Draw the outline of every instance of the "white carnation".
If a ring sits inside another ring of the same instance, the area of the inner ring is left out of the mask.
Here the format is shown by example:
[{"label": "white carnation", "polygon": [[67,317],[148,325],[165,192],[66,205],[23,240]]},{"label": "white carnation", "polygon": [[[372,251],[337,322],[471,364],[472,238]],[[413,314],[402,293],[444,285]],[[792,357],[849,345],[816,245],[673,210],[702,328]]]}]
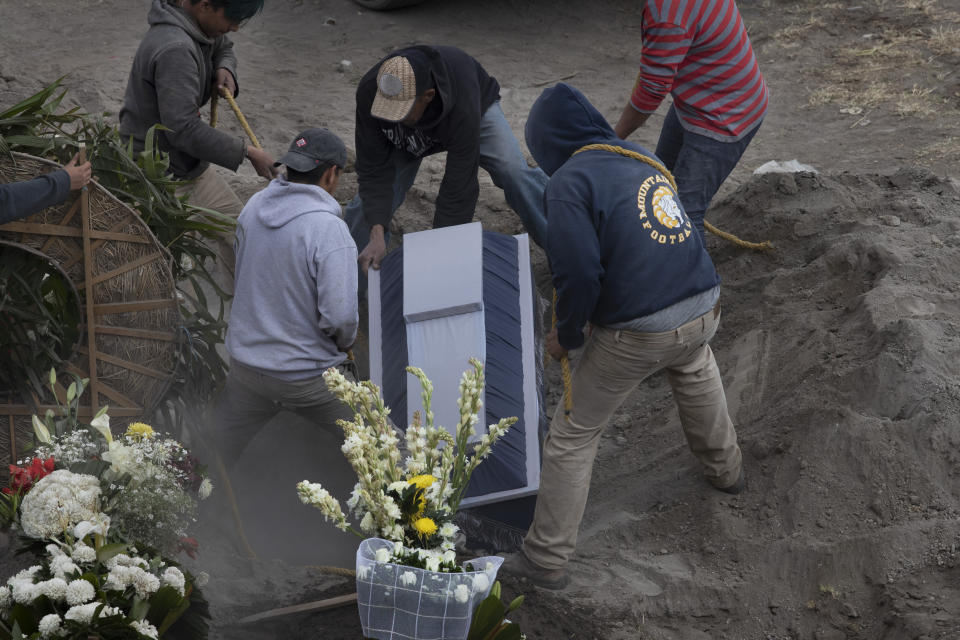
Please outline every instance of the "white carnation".
[{"label": "white carnation", "polygon": [[70,557],[71,556],[61,555],[53,557],[50,561],[50,569],[55,577],[64,579],[68,576],[72,576],[76,572],[80,570]]},{"label": "white carnation", "polygon": [[164,586],[170,586],[177,590],[182,597],[184,594],[185,578],[182,572],[177,567],[168,567],[164,572],[162,578],[162,582]]},{"label": "white carnation", "polygon": [[55,637],[60,635],[62,621],[59,615],[55,613],[47,614],[39,621],[38,628],[41,638],[46,639]]},{"label": "white carnation", "polygon": [[78,543],[74,548],[71,554],[71,558],[76,562],[84,564],[90,564],[96,561],[96,552],[94,548],[81,543]]},{"label": "white carnation", "polygon": [[133,567],[131,584],[136,591],[138,597],[145,599],[150,595],[156,592],[161,587],[159,578],[137,567]]},{"label": "white carnation", "polygon": [[54,471],[37,482],[33,489],[26,494],[21,505],[21,526],[25,535],[35,538],[42,539],[53,537],[62,533],[80,521],[90,519],[97,510],[97,502],[100,495],[99,481],[95,476],[76,474],[64,469]]},{"label": "white carnation", "polygon": [[473,581],[473,590],[476,592],[485,592],[489,588],[490,584],[489,578],[483,573],[479,573],[474,576]]},{"label": "white carnation", "polygon": [[67,587],[67,582],[61,578],[54,578],[37,583],[36,587],[41,594],[54,601],[60,601],[65,598]]},{"label": "white carnation", "polygon": [[8,583],[11,589],[12,597],[15,602],[19,604],[28,604],[41,595],[39,590],[35,584],[29,579],[11,579]]},{"label": "white carnation", "polygon": [[78,579],[70,582],[67,586],[65,595],[67,604],[74,606],[88,603],[95,595],[95,590],[92,584],[84,579]]},{"label": "white carnation", "polygon": [[145,636],[154,640],[158,640],[158,630],[151,623],[144,621],[134,621],[130,623],[132,628],[137,631],[140,635]]}]

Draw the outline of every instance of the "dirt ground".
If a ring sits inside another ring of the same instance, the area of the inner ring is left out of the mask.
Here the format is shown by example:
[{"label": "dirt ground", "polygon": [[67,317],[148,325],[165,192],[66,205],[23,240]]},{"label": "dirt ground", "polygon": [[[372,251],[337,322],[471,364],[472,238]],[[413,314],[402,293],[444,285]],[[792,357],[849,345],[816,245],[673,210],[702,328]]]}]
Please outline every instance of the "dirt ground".
[{"label": "dirt ground", "polygon": [[[723,322],[714,344],[745,457],[749,489],[737,498],[714,492],[700,480],[663,376],[646,381],[614,417],[602,441],[568,590],[555,593],[506,582],[508,595],[524,590],[528,598],[515,617],[530,638],[690,640],[943,640],[960,638],[960,324],[960,183],[953,180],[960,157],[960,3],[955,0],[869,0],[842,2],[742,0],[740,8],[771,92],[770,111],[759,133],[709,211],[708,221],[743,238],[772,241],[775,251],[755,254],[711,236],[707,245],[723,278]],[[355,84],[384,53],[411,43],[454,44],[474,55],[500,81],[503,109],[521,141],[526,112],[544,87],[562,80],[578,87],[614,122],[634,82],[640,50],[639,3],[622,0],[428,0],[419,6],[387,13],[368,12],[347,0],[267,0],[266,10],[234,37],[240,64],[240,105],[264,146],[278,156],[300,129],[324,124],[352,141]],[[0,33],[0,106],[10,105],[65,74],[71,102],[115,119],[133,54],[146,28],[147,0],[4,1]],[[272,521],[274,533],[299,540],[299,560],[246,562],[224,549],[212,549],[205,561],[218,565],[208,589],[220,638],[357,638],[356,609],[301,615],[250,625],[234,624],[243,615],[350,591],[350,583],[302,565],[344,563],[324,556],[322,523],[291,530]],[[400,232],[427,229],[443,164],[438,156],[426,161],[413,191],[396,220]],[[484,173],[477,217],[487,228],[519,233],[521,226]],[[819,173],[752,175],[767,160],[794,160],[814,166]],[[633,139],[653,149],[666,108],[662,107]],[[262,185],[248,164],[231,181],[247,196]],[[550,368],[550,409],[559,399],[559,371]],[[534,255],[539,284],[549,281],[542,255]],[[349,198],[355,183],[348,175],[338,197]],[[241,134],[230,114],[223,124]]]}]

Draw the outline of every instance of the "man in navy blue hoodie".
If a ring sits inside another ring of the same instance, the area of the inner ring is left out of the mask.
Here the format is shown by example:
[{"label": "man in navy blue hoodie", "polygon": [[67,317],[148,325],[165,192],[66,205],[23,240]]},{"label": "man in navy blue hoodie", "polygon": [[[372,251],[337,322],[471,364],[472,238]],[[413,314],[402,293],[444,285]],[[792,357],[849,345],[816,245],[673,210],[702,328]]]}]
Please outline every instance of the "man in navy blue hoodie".
[{"label": "man in navy blue hoodie", "polygon": [[557,328],[547,337],[547,348],[558,360],[570,350],[585,346],[572,380],[572,410],[567,416],[562,402],[554,415],[543,449],[540,489],[534,519],[521,552],[508,559],[504,569],[548,588],[563,588],[569,580],[565,567],[575,548],[578,529],[587,500],[592,467],[601,433],[609,418],[644,378],[665,369],[689,446],[702,463],[707,481],[722,491],[736,493],[744,488],[742,457],[728,411],[719,371],[708,343],[719,325],[719,277],[698,233],[678,202],[675,184],[651,153],[636,144],[619,140],[610,125],[579,91],[562,83],[545,91],[533,106],[526,126],[527,146],[550,179],[545,196],[548,221],[546,249],[557,294]]},{"label": "man in navy blue hoodie", "polygon": [[413,183],[423,157],[447,151],[446,167],[437,197],[434,228],[471,222],[479,195],[478,166],[487,171],[536,243],[543,246],[546,227],[542,198],[547,178],[541,170],[529,167],[499,104],[499,84],[470,56],[456,47],[418,45],[395,51],[371,68],[360,81],[356,94],[356,166],[360,192],[346,208],[343,215],[360,250],[359,263],[364,273],[371,266],[377,270],[386,251],[388,224]]}]

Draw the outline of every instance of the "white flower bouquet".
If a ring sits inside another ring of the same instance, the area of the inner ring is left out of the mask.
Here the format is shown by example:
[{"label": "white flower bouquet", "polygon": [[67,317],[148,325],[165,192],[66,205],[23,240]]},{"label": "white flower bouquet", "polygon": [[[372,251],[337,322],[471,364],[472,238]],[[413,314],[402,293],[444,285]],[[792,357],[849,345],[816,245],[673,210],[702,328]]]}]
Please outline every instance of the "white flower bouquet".
[{"label": "white flower bouquet", "polygon": [[[70,470],[93,477],[101,510],[112,518],[113,529],[120,540],[127,540],[171,554],[183,549],[192,555],[198,543],[188,535],[188,528],[196,519],[197,501],[208,496],[212,488],[204,467],[176,440],[159,436],[149,425],[139,422],[130,424],[122,436],[115,439],[110,429],[110,418],[105,407],[87,424],[77,418],[74,404],[83,392],[86,381],[77,379],[68,389],[66,406],[61,408],[61,418],[56,418],[51,410],[42,420],[35,415],[33,419],[36,447],[32,464],[22,461],[23,468],[11,465],[11,485],[3,493],[5,508],[0,508],[0,514],[11,524],[18,524],[25,536],[43,540],[59,533],[35,528],[31,522],[23,519],[23,504],[31,498],[37,480],[54,470]],[[51,371],[51,387],[57,382]]]},{"label": "white flower bouquet", "polygon": [[[411,366],[406,369],[420,380],[424,414],[415,413],[404,437],[406,453],[401,452],[399,439],[377,386],[369,381],[353,383],[333,368],[323,374],[328,388],[356,413],[352,421],[340,421],[346,437],[341,449],[359,477],[346,507],[358,523],[357,528],[348,521],[342,506],[321,485],[304,480],[296,486],[302,502],[319,508],[326,520],[365,539],[357,555],[358,599],[365,636],[380,638],[464,638],[468,629],[473,604],[487,597],[501,559],[497,558],[477,559],[465,567],[457,562],[454,540],[459,530],[453,521],[475,468],[488,456],[495,443],[517,419],[504,418],[490,425],[474,445],[468,444],[476,433],[484,386],[483,365],[474,358],[460,381],[459,422],[452,431],[435,424],[431,406],[433,386],[422,370]],[[408,635],[405,631],[409,617],[438,618],[439,635],[430,635],[426,625],[411,623],[419,634]],[[411,592],[417,594],[415,609],[396,600]],[[441,574],[465,574],[460,578]]]},{"label": "white flower bouquet", "polygon": [[[85,537],[68,537],[69,542],[58,540],[46,545],[43,562],[15,574],[0,589],[0,638],[82,640],[95,637],[103,640],[141,638],[157,640],[178,623],[183,625],[182,630],[203,638],[206,634],[206,621],[194,611],[185,616],[194,587],[192,576],[160,558],[137,553],[136,549],[125,545],[104,545],[101,540],[107,535],[102,521],[93,525]],[[74,527],[79,531],[85,520]]]}]

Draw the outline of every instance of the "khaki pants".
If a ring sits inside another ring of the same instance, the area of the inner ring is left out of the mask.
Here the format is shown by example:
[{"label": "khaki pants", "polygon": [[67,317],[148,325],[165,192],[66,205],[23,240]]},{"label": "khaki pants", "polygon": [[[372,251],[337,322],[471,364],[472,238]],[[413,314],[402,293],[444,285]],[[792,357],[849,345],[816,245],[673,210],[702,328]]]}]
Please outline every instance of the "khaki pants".
[{"label": "khaki pants", "polygon": [[742,462],[734,428],[728,412],[720,374],[708,342],[716,331],[720,316],[718,308],[672,331],[660,333],[646,333],[596,328],[587,343],[572,380],[573,407],[570,416],[565,415],[563,402],[557,407],[543,448],[541,482],[533,523],[524,541],[524,552],[535,564],[548,569],[563,569],[575,549],[578,530],[588,497],[592,468],[602,430],[612,415],[642,380],[661,370],[666,370],[689,447],[704,466],[706,479],[716,486],[725,487],[737,481]]},{"label": "khaki pants", "polygon": [[[243,204],[230,187],[211,164],[193,183],[178,188],[176,192],[178,196],[187,195],[189,205],[211,209],[235,219],[241,214]],[[216,254],[216,264],[213,270],[218,285],[231,295],[233,294],[235,265],[235,233],[231,230],[221,235],[213,249]]]}]

